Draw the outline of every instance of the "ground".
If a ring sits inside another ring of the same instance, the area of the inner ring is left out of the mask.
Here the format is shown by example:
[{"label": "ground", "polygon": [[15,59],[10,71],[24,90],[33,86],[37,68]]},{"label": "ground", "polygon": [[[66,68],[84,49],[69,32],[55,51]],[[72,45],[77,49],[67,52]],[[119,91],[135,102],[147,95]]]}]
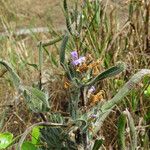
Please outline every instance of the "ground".
[{"label": "ground", "polygon": [[35,26],[46,26],[51,20],[51,18],[55,18],[54,21],[54,23],[58,25],[62,24],[62,14],[60,0],[54,0],[56,1],[50,0],[41,0],[43,1],[37,0],[22,0],[24,1],[14,0],[16,1],[12,1],[4,2],[3,7],[1,4],[1,9],[7,18],[10,24],[13,26],[19,27],[30,26],[34,25]]},{"label": "ground", "polygon": [[[54,25],[57,27],[64,25],[64,20],[62,8],[63,0],[22,0],[24,1],[16,0],[11,1],[9,0],[5,0],[7,1],[1,0],[0,5],[0,11],[2,11],[2,15],[1,18],[5,18],[9,23],[11,26],[12,27],[18,28],[27,27],[38,26],[36,27],[43,26],[47,26],[53,20]],[[119,18],[121,22],[123,21],[126,16],[127,12],[126,6],[125,5],[125,1],[115,0],[110,0],[108,4],[108,7],[114,6],[117,7],[120,12]],[[2,22],[1,25],[1,30],[4,30],[4,26]],[[69,0],[69,5],[71,5],[73,0]]]}]

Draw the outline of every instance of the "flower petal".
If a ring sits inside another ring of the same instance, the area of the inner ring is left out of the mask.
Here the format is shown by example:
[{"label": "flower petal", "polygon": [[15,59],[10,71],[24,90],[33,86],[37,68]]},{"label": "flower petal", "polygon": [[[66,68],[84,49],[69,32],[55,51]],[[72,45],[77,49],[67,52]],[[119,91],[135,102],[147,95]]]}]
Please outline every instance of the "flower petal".
[{"label": "flower petal", "polygon": [[73,51],[70,53],[71,55],[72,60],[77,60],[78,59],[78,55],[77,51]]},{"label": "flower petal", "polygon": [[79,59],[72,61],[72,63],[75,67],[76,66],[82,63],[86,60],[85,57],[80,57]]}]

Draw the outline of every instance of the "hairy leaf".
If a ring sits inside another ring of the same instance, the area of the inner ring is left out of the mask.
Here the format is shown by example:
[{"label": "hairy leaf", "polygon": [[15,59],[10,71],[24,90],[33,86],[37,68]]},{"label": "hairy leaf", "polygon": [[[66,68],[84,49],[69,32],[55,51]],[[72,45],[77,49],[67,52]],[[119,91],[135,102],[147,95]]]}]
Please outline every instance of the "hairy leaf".
[{"label": "hairy leaf", "polygon": [[98,82],[99,81],[104,79],[110,77],[117,75],[122,72],[126,69],[126,67],[124,63],[118,63],[116,66],[112,67],[105,71],[96,76],[96,77],[86,84],[87,85],[92,85]]},{"label": "hairy leaf", "polygon": [[21,80],[17,73],[16,73],[14,69],[9,63],[4,60],[0,59],[0,64],[2,64],[9,72],[12,78],[14,84],[17,89],[21,84]]},{"label": "hairy leaf", "polygon": [[125,150],[126,149],[125,142],[125,130],[126,120],[126,116],[123,114],[121,114],[120,118],[119,116],[118,125],[118,141],[119,149],[121,150]]},{"label": "hairy leaf", "polygon": [[68,41],[69,37],[67,33],[66,34],[63,39],[60,49],[60,64],[64,64],[65,60],[65,52]]}]

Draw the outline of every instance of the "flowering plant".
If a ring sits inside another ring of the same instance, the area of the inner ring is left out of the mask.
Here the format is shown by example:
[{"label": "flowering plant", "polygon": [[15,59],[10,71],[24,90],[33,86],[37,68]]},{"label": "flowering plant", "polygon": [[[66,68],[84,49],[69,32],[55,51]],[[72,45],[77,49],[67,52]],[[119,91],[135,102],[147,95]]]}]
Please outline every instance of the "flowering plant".
[{"label": "flowering plant", "polygon": [[[64,69],[65,73],[65,81],[64,86],[69,94],[68,102],[69,104],[69,112],[71,116],[71,120],[75,121],[78,120],[82,120],[85,124],[77,127],[80,131],[80,139],[84,137],[84,141],[88,142],[89,135],[93,136],[90,134],[97,121],[98,117],[97,110],[98,112],[100,102],[104,100],[105,96],[105,92],[101,89],[98,88],[98,83],[102,80],[111,77],[120,73],[124,71],[125,67],[123,63],[119,63],[115,66],[110,68],[105,71],[101,71],[101,61],[97,59],[96,61],[94,58],[91,53],[87,53],[83,56],[80,56],[80,53],[82,53],[82,50],[78,51],[71,51],[69,60],[65,59],[66,52],[66,48],[69,40],[69,37],[68,32],[64,37],[60,54],[60,63]],[[82,140],[78,142],[84,145],[84,146],[88,146],[85,144]],[[89,109],[90,111],[87,110]]]}]

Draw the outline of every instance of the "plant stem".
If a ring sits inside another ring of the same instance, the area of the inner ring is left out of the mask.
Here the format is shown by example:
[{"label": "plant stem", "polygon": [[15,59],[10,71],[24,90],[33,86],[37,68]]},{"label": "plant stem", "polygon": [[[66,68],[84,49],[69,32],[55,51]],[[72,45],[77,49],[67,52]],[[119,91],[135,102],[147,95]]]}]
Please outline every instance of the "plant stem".
[{"label": "plant stem", "polygon": [[[43,56],[43,49],[42,42],[40,42],[39,47],[39,89],[42,90],[42,70]],[[47,122],[47,120],[43,113],[39,113],[40,116],[43,121]]]},{"label": "plant stem", "polygon": [[[87,87],[82,87],[80,91],[81,91],[81,95],[82,107],[86,107],[87,103],[86,99],[87,95],[86,96]],[[84,150],[88,150],[88,135],[87,131],[84,131],[82,135],[83,142],[84,148]]]}]

